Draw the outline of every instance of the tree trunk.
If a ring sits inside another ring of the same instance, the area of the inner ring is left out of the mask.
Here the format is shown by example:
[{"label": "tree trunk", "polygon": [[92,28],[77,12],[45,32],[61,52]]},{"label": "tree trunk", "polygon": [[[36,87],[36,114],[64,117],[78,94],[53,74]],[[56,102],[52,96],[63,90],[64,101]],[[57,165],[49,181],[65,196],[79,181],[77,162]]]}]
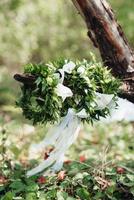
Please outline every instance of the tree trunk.
[{"label": "tree trunk", "polygon": [[112,71],[113,75],[121,79],[122,79],[122,84],[120,97],[126,98],[130,101],[134,103],[134,53],[130,47],[124,33],[123,32],[121,27],[117,22],[115,17],[113,11],[106,1],[107,0],[71,0],[83,18],[86,23],[88,30],[88,35],[89,37],[92,41],[95,47],[99,49],[101,56],[105,66],[108,66]]}]

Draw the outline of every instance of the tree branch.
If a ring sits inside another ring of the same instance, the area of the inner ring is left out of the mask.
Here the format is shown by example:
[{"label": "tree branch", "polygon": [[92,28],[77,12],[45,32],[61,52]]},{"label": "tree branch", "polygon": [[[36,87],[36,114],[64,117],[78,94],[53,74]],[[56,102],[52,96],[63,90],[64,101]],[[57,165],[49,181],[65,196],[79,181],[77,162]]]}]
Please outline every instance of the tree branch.
[{"label": "tree branch", "polygon": [[134,103],[134,53],[130,47],[128,42],[123,32],[121,27],[117,22],[112,9],[111,8],[108,4],[106,0],[72,0],[73,3],[81,15],[85,22],[87,26],[88,30],[88,35],[95,47],[99,49],[102,59],[105,65],[109,67],[112,71],[113,75],[120,78],[123,81],[121,97],[126,98],[130,101]]},{"label": "tree branch", "polygon": [[15,80],[26,85],[30,87],[33,87],[35,84],[36,78],[38,78],[32,75],[26,74],[15,74],[14,77]]}]

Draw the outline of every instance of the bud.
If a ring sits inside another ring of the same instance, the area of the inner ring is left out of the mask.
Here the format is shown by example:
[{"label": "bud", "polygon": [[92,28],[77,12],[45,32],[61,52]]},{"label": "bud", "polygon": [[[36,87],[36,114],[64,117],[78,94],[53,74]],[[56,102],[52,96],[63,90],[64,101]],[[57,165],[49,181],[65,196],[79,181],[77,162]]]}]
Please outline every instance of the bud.
[{"label": "bud", "polygon": [[39,184],[43,184],[46,183],[46,178],[42,176],[38,178],[37,181]]},{"label": "bud", "polygon": [[83,155],[79,157],[79,161],[81,162],[85,162],[86,160],[85,156]]},{"label": "bud", "polygon": [[121,167],[117,167],[116,171],[117,171],[118,174],[124,174],[125,170],[125,169]]}]

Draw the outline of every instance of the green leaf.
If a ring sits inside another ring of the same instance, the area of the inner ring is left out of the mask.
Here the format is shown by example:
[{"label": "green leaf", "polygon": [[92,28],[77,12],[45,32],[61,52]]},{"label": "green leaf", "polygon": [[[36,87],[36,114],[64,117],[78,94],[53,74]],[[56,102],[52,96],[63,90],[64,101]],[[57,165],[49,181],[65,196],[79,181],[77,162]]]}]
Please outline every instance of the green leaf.
[{"label": "green leaf", "polygon": [[39,200],[47,200],[47,199],[46,195],[44,191],[40,191],[39,196]]},{"label": "green leaf", "polygon": [[27,193],[26,196],[26,200],[37,200],[37,197],[35,193]]},{"label": "green leaf", "polygon": [[77,200],[75,198],[71,197],[67,197],[67,199],[65,200]]},{"label": "green leaf", "polygon": [[26,191],[30,192],[34,192],[38,190],[39,188],[38,184],[37,184],[33,182],[31,182],[31,184],[26,187]]},{"label": "green leaf", "polygon": [[90,200],[90,198],[91,200],[90,195],[87,189],[83,188],[78,188],[76,191],[77,195],[83,200]]},{"label": "green leaf", "polygon": [[38,85],[42,82],[42,78],[40,77],[38,77],[36,81],[37,86]]},{"label": "green leaf", "polygon": [[65,199],[69,196],[68,195],[67,193],[62,191],[58,191],[57,194],[57,200],[67,200]]},{"label": "green leaf", "polygon": [[129,180],[133,182],[134,182],[134,175],[130,174],[128,174],[126,175]]},{"label": "green leaf", "polygon": [[134,188],[133,186],[130,190],[131,193],[134,197]]},{"label": "green leaf", "polygon": [[0,185],[0,192],[5,190],[5,187]]},{"label": "green leaf", "polygon": [[15,182],[11,183],[9,187],[12,189],[13,189],[17,192],[23,191],[25,189],[26,185],[24,184],[19,180],[16,180],[18,181],[13,181]]},{"label": "green leaf", "polygon": [[11,192],[7,192],[6,195],[0,200],[13,200],[14,194]]},{"label": "green leaf", "polygon": [[134,186],[134,182],[129,180],[125,177],[120,177],[119,181],[121,181],[119,182],[126,186],[130,187]]},{"label": "green leaf", "polygon": [[46,193],[47,200],[48,199],[55,199],[57,195],[57,193],[56,189],[52,189]]}]

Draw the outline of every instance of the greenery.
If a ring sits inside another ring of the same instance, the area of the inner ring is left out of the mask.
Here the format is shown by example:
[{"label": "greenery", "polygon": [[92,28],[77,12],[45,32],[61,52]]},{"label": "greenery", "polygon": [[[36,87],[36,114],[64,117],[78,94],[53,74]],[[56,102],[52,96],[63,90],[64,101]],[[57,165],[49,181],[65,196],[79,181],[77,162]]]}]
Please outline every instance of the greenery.
[{"label": "greenery", "polygon": [[3,181],[5,185],[0,187],[0,192],[2,196],[1,200],[21,199],[32,200],[61,200],[59,199],[68,200],[76,200],[74,199],[89,200],[105,199],[108,200],[126,200],[124,199],[132,200],[134,196],[134,173],[128,170],[125,165],[124,168],[115,166],[114,168],[108,167],[103,169],[99,168],[95,171],[91,169],[96,165],[90,160],[86,160],[85,162],[73,161],[69,164],[64,164],[64,171],[59,172],[58,174],[52,177],[35,176],[31,178],[25,178],[25,172],[24,167],[18,164],[17,163],[11,171],[5,167],[2,171],[6,173],[10,173],[10,180],[7,180],[4,176]]},{"label": "greenery", "polygon": [[[30,64],[25,66],[25,74],[32,75],[36,77],[35,85],[32,87],[25,84],[21,86],[22,92],[21,99],[16,103],[23,109],[23,113],[26,118],[32,120],[35,125],[37,122],[44,123],[50,122],[52,123],[57,122],[63,117],[67,114],[69,108],[73,108],[75,111],[77,113],[84,109],[89,117],[82,119],[88,122],[92,122],[94,120],[99,120],[100,116],[106,117],[109,113],[109,109],[108,105],[102,109],[97,108],[96,96],[96,92],[107,94],[114,94],[113,103],[116,99],[117,93],[119,89],[120,82],[113,77],[108,69],[101,64],[96,62],[95,58],[89,62],[86,60],[81,61],[83,62],[78,61],[75,63],[69,60],[59,60],[52,63],[46,64]],[[60,80],[60,70],[64,70],[64,66],[71,67],[73,64],[74,68],[71,73],[69,72],[65,72],[65,76],[64,78],[63,85],[71,89],[73,95],[72,97],[68,97],[64,100],[58,94],[56,90],[57,85]]]},{"label": "greenery", "polygon": [[[25,172],[37,164],[37,160],[27,160],[25,156],[19,155],[18,162],[9,159],[9,146],[4,145],[7,141],[7,133],[4,128],[2,133],[3,137],[3,158],[0,164],[0,190],[1,200],[25,199],[26,200],[58,200],[62,199],[69,200],[76,200],[80,199],[85,200],[101,200],[99,199],[106,200],[133,200],[134,196],[134,178],[133,141],[133,128],[130,124],[124,123],[118,124],[112,124],[105,127],[101,124],[97,124],[93,127],[86,126],[86,128],[75,144],[68,153],[69,158],[65,162],[62,171],[50,177],[45,177],[41,174],[26,179]],[[25,138],[23,148],[21,143],[18,144],[20,145],[10,149],[13,153],[17,155],[17,148],[24,152],[27,146]],[[15,134],[12,132],[12,141],[18,143]],[[32,138],[37,134],[37,131],[30,136],[27,133],[27,137]],[[38,133],[41,134],[41,128]],[[18,126],[14,130],[18,130]],[[11,136],[10,132],[9,138]]]},{"label": "greenery", "polygon": [[[58,0],[49,0],[49,3],[46,4],[46,2],[41,0],[0,0],[0,20],[2,27],[0,34],[0,42],[1,46],[0,51],[0,57],[1,63],[5,64],[9,68],[15,66],[20,66],[29,62],[29,61],[33,62],[34,61],[38,63],[44,60],[48,63],[48,60],[54,60],[62,56],[67,58],[74,58],[78,59],[89,58],[89,52],[92,47],[86,33],[87,29],[80,16],[78,15],[76,10],[70,1]],[[134,21],[133,12],[134,0],[119,0],[117,1],[113,0],[109,0],[117,16],[119,21],[123,27],[132,45],[134,45],[134,27],[133,25]]]},{"label": "greenery", "polygon": [[[50,125],[45,126],[41,125],[34,126],[22,116],[21,109],[15,106],[15,102],[19,95],[20,89],[18,85],[13,79],[13,75],[23,71],[23,65],[30,63],[40,63],[44,60],[47,64],[49,60],[53,61],[60,57],[67,58],[73,60],[81,60],[84,58],[90,62],[90,51],[94,52],[97,57],[97,62],[101,60],[98,52],[92,45],[86,34],[87,30],[83,21],[70,1],[60,0],[51,0],[47,1],[39,0],[0,0],[0,21],[1,25],[0,38],[0,132],[0,199],[8,200],[19,199],[31,200],[40,199],[65,199],[69,200],[74,199],[79,200],[83,198],[92,199],[106,200],[110,199],[115,200],[134,200],[134,194],[133,190],[134,186],[133,173],[134,175],[134,126],[132,122],[120,122],[103,124],[96,122],[93,126],[85,124],[76,142],[69,150],[66,155],[67,160],[62,171],[65,171],[65,177],[63,172],[52,177],[43,177],[41,175],[26,179],[25,172],[35,166],[40,160],[44,159],[45,152],[42,152],[39,160],[29,160],[28,153],[29,148],[32,143],[37,143],[43,139]],[[134,14],[133,10],[134,4],[134,0],[108,0],[111,4],[120,23],[127,36],[131,46],[134,46]]]}]

